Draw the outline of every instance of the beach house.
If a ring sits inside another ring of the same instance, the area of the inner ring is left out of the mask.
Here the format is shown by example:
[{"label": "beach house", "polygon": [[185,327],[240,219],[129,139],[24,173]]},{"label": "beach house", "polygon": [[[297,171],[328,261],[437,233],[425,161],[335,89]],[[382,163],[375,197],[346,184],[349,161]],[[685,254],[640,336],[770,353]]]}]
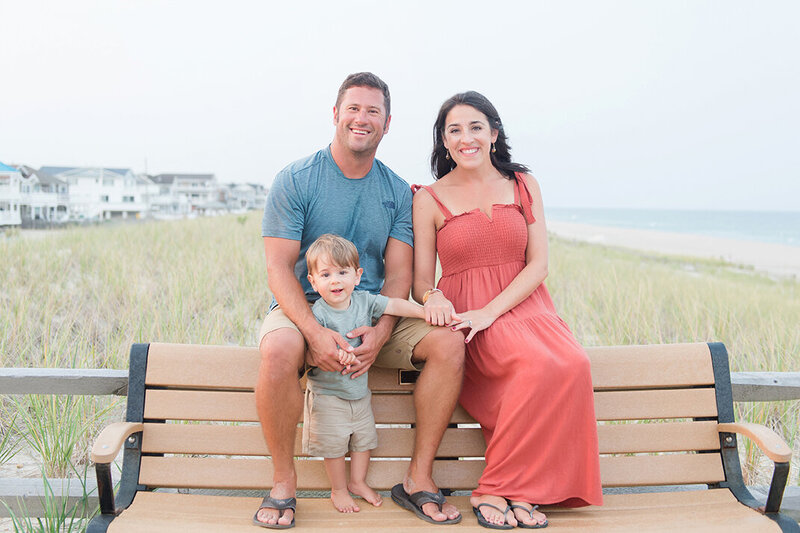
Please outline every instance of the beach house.
[{"label": "beach house", "polygon": [[20,185],[20,214],[23,227],[33,227],[64,222],[68,219],[69,211],[69,200],[68,185],[65,181],[43,171],[24,165],[18,167],[22,177]]},{"label": "beach house", "polygon": [[20,191],[20,184],[22,176],[19,170],[15,168],[0,162],[0,227],[7,226],[20,226],[21,222],[20,207],[21,192]]},{"label": "beach house", "polygon": [[151,200],[151,209],[154,216],[185,216],[203,212],[208,205],[214,205],[219,201],[218,194],[219,185],[214,174],[159,174],[150,178],[154,184],[159,185],[159,196]]},{"label": "beach house", "polygon": [[267,189],[263,184],[245,183],[232,183],[221,186],[221,196],[225,197],[219,199],[226,204],[228,210],[235,212],[241,212],[254,209],[263,209],[266,199]]},{"label": "beach house", "polygon": [[39,170],[64,181],[68,184],[69,196],[69,218],[75,220],[99,220],[143,215],[147,210],[147,182],[142,178],[135,175],[130,169],[91,167],[58,167],[44,166]]}]

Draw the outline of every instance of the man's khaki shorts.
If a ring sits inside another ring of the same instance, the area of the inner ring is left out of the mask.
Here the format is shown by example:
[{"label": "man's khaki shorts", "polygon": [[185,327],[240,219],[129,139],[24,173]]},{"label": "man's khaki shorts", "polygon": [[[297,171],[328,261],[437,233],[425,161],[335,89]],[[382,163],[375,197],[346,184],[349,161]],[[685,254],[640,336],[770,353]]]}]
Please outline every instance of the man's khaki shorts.
[{"label": "man's khaki shorts", "polygon": [[304,453],[315,457],[332,458],[344,457],[349,452],[362,452],[376,448],[379,443],[371,403],[371,393],[358,400],[343,399],[333,395],[317,394],[307,388],[305,396],[302,441],[302,449]]},{"label": "man's khaki shorts", "polygon": [[[379,353],[375,362],[375,366],[387,368],[395,368],[407,370],[420,370],[423,365],[412,363],[413,349],[427,334],[437,328],[420,319],[400,317],[389,340],[384,345]],[[258,336],[259,344],[266,334],[281,328],[289,328],[299,332],[298,328],[285,314],[280,307],[275,307],[264,319]]]}]

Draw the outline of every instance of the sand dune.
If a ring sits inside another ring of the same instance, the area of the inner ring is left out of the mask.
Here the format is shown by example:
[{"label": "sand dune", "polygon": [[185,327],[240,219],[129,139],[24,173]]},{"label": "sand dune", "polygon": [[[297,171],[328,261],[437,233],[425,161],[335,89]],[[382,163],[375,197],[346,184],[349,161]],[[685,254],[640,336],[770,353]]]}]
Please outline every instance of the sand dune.
[{"label": "sand dune", "polygon": [[633,229],[605,226],[597,226],[567,222],[548,220],[547,225],[550,232],[561,237],[599,244],[649,251],[669,255],[680,255],[723,260],[731,263],[751,266],[760,271],[779,276],[800,277],[800,247],[689,234]]}]

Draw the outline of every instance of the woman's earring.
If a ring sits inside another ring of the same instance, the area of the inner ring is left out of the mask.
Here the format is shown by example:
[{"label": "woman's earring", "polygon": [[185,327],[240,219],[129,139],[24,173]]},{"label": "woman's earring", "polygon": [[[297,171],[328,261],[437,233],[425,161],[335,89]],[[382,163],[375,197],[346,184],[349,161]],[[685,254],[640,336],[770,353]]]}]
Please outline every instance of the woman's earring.
[{"label": "woman's earring", "polygon": [[446,160],[450,160],[450,156],[449,151],[450,150],[446,149]]},{"label": "woman's earring", "polygon": [[495,143],[492,143],[492,147],[491,152],[493,153],[497,152],[496,151]]}]

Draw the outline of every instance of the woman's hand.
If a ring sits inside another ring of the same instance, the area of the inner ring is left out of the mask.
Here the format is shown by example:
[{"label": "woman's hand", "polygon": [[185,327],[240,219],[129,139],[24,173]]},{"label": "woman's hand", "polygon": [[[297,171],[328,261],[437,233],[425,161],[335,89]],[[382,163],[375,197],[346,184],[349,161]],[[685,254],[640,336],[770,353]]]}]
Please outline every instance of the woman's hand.
[{"label": "woman's hand", "polygon": [[470,330],[469,334],[466,336],[465,343],[468,343],[478,332],[486,329],[493,324],[497,317],[482,309],[469,311],[459,314],[461,322],[451,327],[454,332],[462,329],[469,328]]},{"label": "woman's hand", "polygon": [[446,326],[462,320],[456,313],[452,304],[444,295],[441,291],[436,291],[430,293],[428,298],[424,305],[425,319],[429,324],[436,326]]}]

